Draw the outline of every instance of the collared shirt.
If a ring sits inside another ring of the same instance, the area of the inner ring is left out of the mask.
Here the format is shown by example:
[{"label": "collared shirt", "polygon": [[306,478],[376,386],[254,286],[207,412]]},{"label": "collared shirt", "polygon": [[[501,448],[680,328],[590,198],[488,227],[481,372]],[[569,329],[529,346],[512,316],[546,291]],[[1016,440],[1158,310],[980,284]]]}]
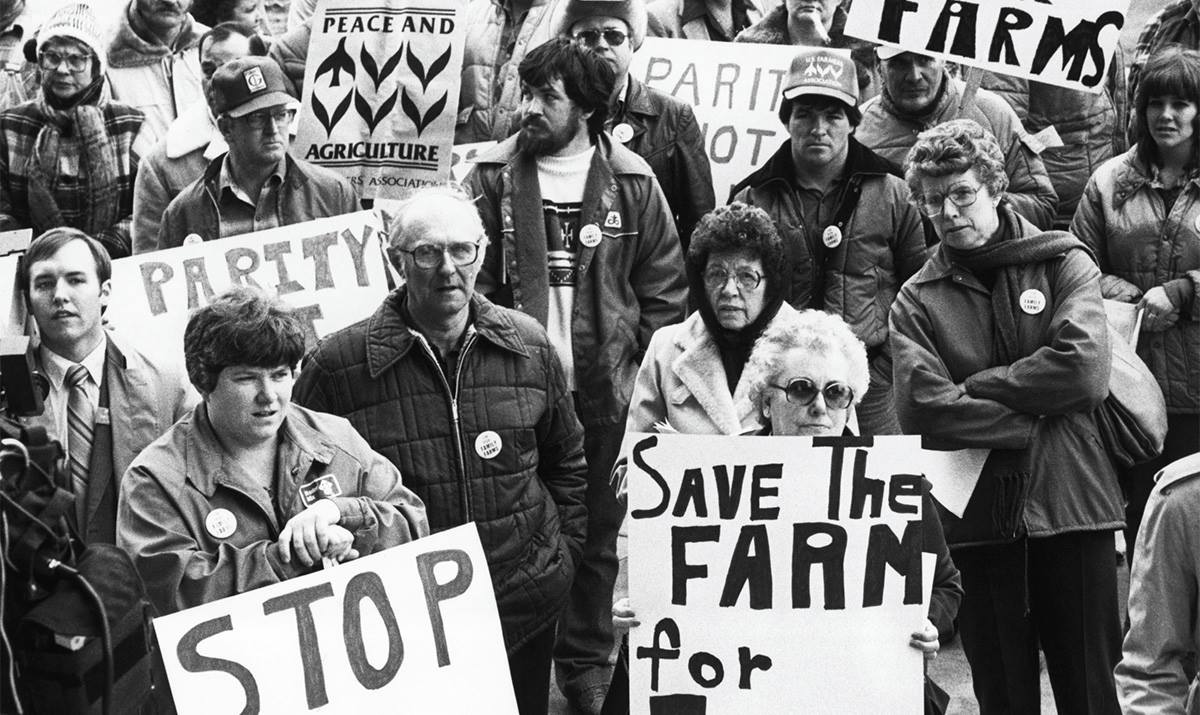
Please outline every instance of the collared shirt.
[{"label": "collared shirt", "polygon": [[[68,449],[67,441],[68,429],[67,411],[69,395],[69,390],[64,384],[66,373],[75,363],[53,352],[44,345],[39,348],[43,371],[50,384],[46,407],[54,414],[56,432],[55,437],[62,443],[64,450]],[[104,336],[96,348],[81,361],[88,373],[88,377],[84,383],[85,393],[94,409],[99,404],[100,390],[99,384],[103,377],[108,336]]]},{"label": "collared shirt", "polygon": [[264,184],[257,201],[248,194],[232,177],[229,157],[227,153],[221,167],[218,185],[218,210],[220,218],[220,237],[226,237],[244,234],[277,227],[284,224],[277,212],[278,203],[278,193],[283,183],[286,170],[286,156]]}]

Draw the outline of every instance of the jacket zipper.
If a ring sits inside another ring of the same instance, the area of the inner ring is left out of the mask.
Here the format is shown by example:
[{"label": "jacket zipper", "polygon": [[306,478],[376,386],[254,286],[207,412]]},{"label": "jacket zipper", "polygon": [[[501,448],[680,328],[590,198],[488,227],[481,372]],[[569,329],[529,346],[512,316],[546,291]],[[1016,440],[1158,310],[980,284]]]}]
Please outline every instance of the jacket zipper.
[{"label": "jacket zipper", "polygon": [[420,341],[428,356],[431,360],[448,394],[452,418],[452,428],[455,446],[455,451],[459,468],[459,476],[463,494],[463,519],[464,523],[470,522],[472,510],[465,459],[462,443],[462,437],[457,395],[459,390],[461,375],[465,358],[475,339],[475,333],[471,332],[468,336],[458,357],[455,378],[455,383],[452,389],[443,372],[438,361],[426,339],[422,335]]}]

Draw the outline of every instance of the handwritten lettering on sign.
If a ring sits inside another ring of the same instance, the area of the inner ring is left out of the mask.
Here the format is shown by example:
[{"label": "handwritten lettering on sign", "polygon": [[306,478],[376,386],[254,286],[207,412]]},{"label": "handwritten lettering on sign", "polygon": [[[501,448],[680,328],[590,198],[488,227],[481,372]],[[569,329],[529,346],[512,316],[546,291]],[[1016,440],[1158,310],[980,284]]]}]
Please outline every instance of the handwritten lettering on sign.
[{"label": "handwritten lettering on sign", "polygon": [[922,655],[908,645],[909,635],[923,624],[929,567],[923,563],[922,474],[920,438],[841,439],[637,435],[631,441],[629,484],[629,596],[642,625],[630,632],[631,712],[875,712],[882,701],[894,713],[922,712]]},{"label": "handwritten lettering on sign", "polygon": [[474,525],[466,525],[312,574],[155,619],[154,625],[178,712],[182,715],[235,713],[390,712],[400,707],[408,713],[517,713],[488,566]]},{"label": "handwritten lettering on sign", "polygon": [[296,143],[298,152],[309,161],[341,172],[349,178],[364,198],[402,198],[413,190],[449,178],[454,112],[446,109],[457,106],[465,29],[459,19],[466,0],[331,0],[318,7],[309,48],[310,62],[306,68],[304,100]]},{"label": "handwritten lettering on sign", "polygon": [[850,8],[845,31],[848,35],[1000,73],[1090,92],[1100,92],[1124,25],[1129,0],[1055,0],[998,2],[975,0],[856,0]]}]

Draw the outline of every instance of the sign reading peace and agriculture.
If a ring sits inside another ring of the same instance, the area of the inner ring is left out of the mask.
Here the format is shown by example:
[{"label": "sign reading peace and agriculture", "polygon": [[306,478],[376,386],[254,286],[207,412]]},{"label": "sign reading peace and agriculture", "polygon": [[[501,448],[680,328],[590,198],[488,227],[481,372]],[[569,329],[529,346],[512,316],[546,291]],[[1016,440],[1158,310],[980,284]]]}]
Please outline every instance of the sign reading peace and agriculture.
[{"label": "sign reading peace and agriculture", "polygon": [[154,336],[155,341],[171,350],[182,350],[182,338],[189,313],[233,285],[247,284],[275,293],[296,307],[307,331],[307,344],[312,345],[316,339],[368,316],[377,308],[387,293],[380,223],[376,213],[364,211],[218,240],[132,256],[113,262],[112,295],[105,316],[117,330]]},{"label": "sign reading peace and agriculture", "polygon": [[674,96],[693,108],[704,138],[704,147],[710,162],[717,203],[724,203],[732,187],[765,162],[788,137],[786,128],[778,119],[778,103],[796,49],[789,46],[742,43],[723,43],[678,39],[648,38],[634,56],[630,73],[650,86]]},{"label": "sign reading peace and agriculture", "polygon": [[180,715],[235,715],[239,713],[366,713],[379,712],[512,714],[517,712],[491,579],[475,527],[469,524],[302,577],[154,619],[154,625],[175,702]]},{"label": "sign reading peace and agriculture", "polygon": [[326,0],[319,3],[313,22],[305,74],[303,104],[294,152],[309,162],[338,171],[348,177],[363,198],[401,198],[414,190],[448,178],[466,28],[460,19],[467,0]]},{"label": "sign reading peace and agriculture", "polygon": [[924,625],[930,567],[922,561],[922,453],[919,437],[874,438],[725,437],[682,435],[637,435],[629,438],[629,598],[641,624],[630,632],[631,713],[723,713],[868,712],[921,713],[923,706],[923,655],[909,645],[910,635]]},{"label": "sign reading peace and agriculture", "polygon": [[848,35],[1000,73],[1091,92],[1100,92],[1124,24],[1129,0],[1013,0],[1009,3],[992,0],[853,0],[845,30]]}]

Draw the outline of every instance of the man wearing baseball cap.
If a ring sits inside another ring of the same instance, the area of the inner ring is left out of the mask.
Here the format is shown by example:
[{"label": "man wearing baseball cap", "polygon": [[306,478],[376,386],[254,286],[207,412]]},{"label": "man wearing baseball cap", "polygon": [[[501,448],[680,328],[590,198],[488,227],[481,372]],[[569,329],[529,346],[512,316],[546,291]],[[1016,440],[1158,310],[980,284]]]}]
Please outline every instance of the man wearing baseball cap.
[{"label": "man wearing baseball cap", "polygon": [[299,105],[287,91],[287,83],[279,66],[267,57],[249,56],[223,64],[213,75],[209,100],[220,133],[228,145],[228,152],[212,161],[199,179],[187,187],[168,205],[159,234],[159,249],[179,246],[186,240],[213,240],[357,211],[360,205],[349,181],[337,174],[288,155],[289,131]]},{"label": "man wearing baseball cap", "polygon": [[886,46],[876,48],[882,93],[862,105],[863,118],[857,132],[858,140],[890,161],[902,164],[920,132],[952,119],[972,119],[993,135],[1005,153],[1005,167],[1010,183],[1005,197],[1020,214],[1040,228],[1049,229],[1054,221],[1058,197],[1039,154],[1042,147],[1028,135],[1012,107],[997,94],[981,89],[971,96],[963,82],[950,76],[943,60]]},{"label": "man wearing baseball cap", "polygon": [[895,165],[860,144],[853,135],[859,122],[857,73],[849,51],[825,48],[800,48],[792,61],[778,113],[790,137],[765,164],[733,188],[731,199],[759,206],[772,216],[790,253],[792,271],[787,300],[796,308],[822,309],[842,317],[867,346],[870,363],[870,387],[856,411],[860,433],[878,435],[900,433],[892,395],[892,362],[888,347],[888,312],[900,286],[925,262],[925,242],[920,215],[909,202],[909,192]]}]

